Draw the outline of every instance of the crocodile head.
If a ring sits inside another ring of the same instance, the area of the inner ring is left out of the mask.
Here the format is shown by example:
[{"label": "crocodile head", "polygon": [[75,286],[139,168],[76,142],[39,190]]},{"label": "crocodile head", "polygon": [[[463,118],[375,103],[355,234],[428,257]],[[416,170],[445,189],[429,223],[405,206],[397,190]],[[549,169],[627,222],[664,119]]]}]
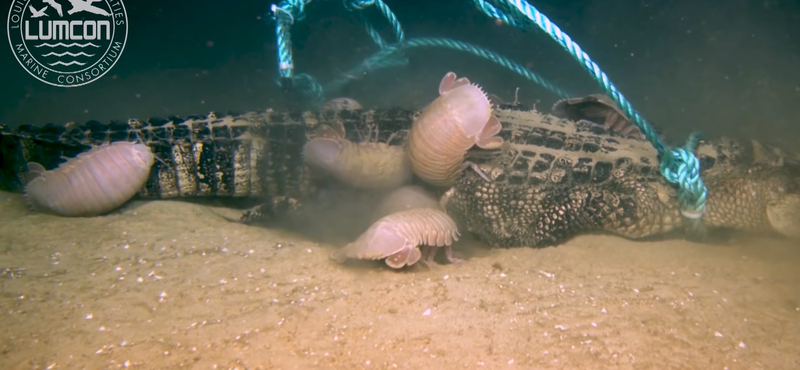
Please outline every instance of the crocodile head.
[{"label": "crocodile head", "polygon": [[766,233],[777,233],[791,237],[800,237],[800,177],[800,158],[797,153],[784,151],[779,148],[753,140],[749,143],[731,138],[721,138],[711,143],[702,143],[698,148],[699,157],[706,167],[713,166],[714,162],[721,166],[720,171],[712,170],[710,174],[705,175],[709,191],[708,212],[703,218],[713,226],[720,226],[728,228]]},{"label": "crocodile head", "polygon": [[[496,112],[504,127],[500,134],[509,145],[491,151],[470,151],[466,159],[477,164],[491,181],[486,181],[472,171],[465,171],[441,200],[443,206],[464,231],[469,231],[492,246],[508,247],[556,245],[580,233],[606,232],[633,239],[662,235],[683,228],[677,187],[667,182],[659,173],[657,153],[647,142],[587,130],[568,120],[560,120],[533,112],[501,111]],[[703,142],[697,150],[708,192],[706,211],[701,221],[709,229],[728,229],[756,233],[778,233],[791,236],[800,235],[800,209],[800,165],[788,159],[773,161],[755,160],[747,144],[730,140]]]},{"label": "crocodile head", "polygon": [[791,194],[785,196],[778,200],[771,203],[767,206],[767,217],[774,230],[779,233],[788,237],[800,239],[800,195],[796,194]]},{"label": "crocodile head", "polygon": [[[778,194],[766,204],[766,217],[770,226],[778,233],[788,237],[800,239],[800,195],[800,191],[791,194],[791,189],[800,189],[800,179],[790,179],[776,185],[774,192]],[[752,160],[754,164],[788,170],[789,173],[793,173],[796,178],[800,178],[798,167],[800,167],[800,159],[797,153],[788,153],[778,148],[763,144],[752,139]]]}]

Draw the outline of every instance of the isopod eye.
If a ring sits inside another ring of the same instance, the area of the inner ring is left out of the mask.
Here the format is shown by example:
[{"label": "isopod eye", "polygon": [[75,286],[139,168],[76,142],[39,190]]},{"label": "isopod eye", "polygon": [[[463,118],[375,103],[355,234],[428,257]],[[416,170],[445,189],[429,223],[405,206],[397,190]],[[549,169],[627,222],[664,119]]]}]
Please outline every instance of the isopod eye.
[{"label": "isopod eye", "polygon": [[305,146],[303,153],[305,162],[311,165],[322,169],[331,170],[336,161],[341,153],[342,147],[338,141],[334,139],[322,138],[310,140]]}]

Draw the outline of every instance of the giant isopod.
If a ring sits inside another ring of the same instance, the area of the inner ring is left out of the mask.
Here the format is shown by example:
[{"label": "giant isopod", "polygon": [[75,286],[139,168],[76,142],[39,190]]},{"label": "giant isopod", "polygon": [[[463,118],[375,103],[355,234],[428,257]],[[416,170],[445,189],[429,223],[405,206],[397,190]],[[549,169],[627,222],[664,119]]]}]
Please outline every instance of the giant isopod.
[{"label": "giant isopod", "polygon": [[[335,252],[330,256],[341,263],[347,258],[378,260],[385,258],[385,263],[392,268],[398,269],[404,266],[414,264],[422,259],[424,263],[428,264],[432,262],[438,247],[444,247],[449,261],[455,263],[462,261],[453,256],[451,246],[453,242],[458,240],[460,234],[454,221],[444,212],[438,209],[428,208],[418,208],[391,214],[377,221],[354,242]],[[425,255],[419,250],[418,246],[427,246],[424,251]]]},{"label": "giant isopod", "polygon": [[452,185],[461,171],[469,165],[485,178],[488,177],[474,164],[464,160],[467,151],[474,145],[487,149],[494,149],[503,145],[503,139],[497,136],[503,126],[492,113],[491,102],[482,90],[465,78],[456,79],[454,72],[448,72],[440,83],[439,90],[440,96],[422,111],[412,125],[407,143],[407,149],[412,169],[416,175],[429,184],[446,187]]},{"label": "giant isopod", "polygon": [[389,215],[395,213],[412,209],[425,208],[440,208],[439,202],[422,187],[414,185],[409,185],[398,188],[384,197],[379,204],[372,219],[377,220]]},{"label": "giant isopod", "polygon": [[95,216],[114,210],[132,198],[145,184],[155,159],[154,155],[146,145],[123,141],[102,145],[70,159],[54,170],[46,171],[42,165],[34,162],[28,162],[27,183],[25,189],[25,195],[28,202],[34,209],[46,211],[61,216]]},{"label": "giant isopod", "polygon": [[343,127],[336,129],[328,128],[325,135],[312,139],[305,144],[303,152],[304,160],[309,166],[317,170],[330,174],[339,181],[353,187],[367,189],[390,189],[398,187],[410,181],[412,174],[411,167],[403,147],[374,142],[355,143],[344,138]]}]

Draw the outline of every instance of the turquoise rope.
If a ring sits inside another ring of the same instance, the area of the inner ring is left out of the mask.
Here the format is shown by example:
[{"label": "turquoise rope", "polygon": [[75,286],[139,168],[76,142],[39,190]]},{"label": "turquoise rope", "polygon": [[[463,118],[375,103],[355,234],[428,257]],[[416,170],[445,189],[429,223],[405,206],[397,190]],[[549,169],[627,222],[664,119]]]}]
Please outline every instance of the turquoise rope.
[{"label": "turquoise rope", "polygon": [[[580,46],[536,8],[523,0],[498,0],[504,6],[514,12],[524,16],[530,22],[534,23],[566,49],[593,77],[605,90],[634,123],[657,150],[661,157],[660,172],[670,183],[678,184],[682,215],[698,231],[700,227],[699,220],[706,211],[707,189],[700,176],[699,161],[693,153],[700,139],[698,134],[692,134],[683,147],[668,148],[659,136],[647,122],[631,105],[617,89],[608,77]],[[514,25],[519,26],[520,22],[483,0],[474,0],[475,4],[488,15],[503,22]]]},{"label": "turquoise rope", "polygon": [[499,20],[506,24],[519,28],[525,28],[525,24],[499,10],[493,5],[483,0],[473,0],[476,6],[480,9],[485,13],[491,17]]},{"label": "turquoise rope", "polygon": [[[319,105],[320,100],[324,101],[324,96],[322,88],[314,78],[307,74],[294,75],[294,66],[292,52],[290,27],[294,22],[304,19],[306,6],[313,0],[284,0],[276,4],[272,4],[270,8],[276,27],[276,36],[278,47],[279,79],[278,84],[286,90],[299,90],[302,97],[310,99],[315,105]],[[361,11],[374,4],[389,22],[394,32],[398,44],[402,44],[406,37],[398,19],[386,4],[381,0],[344,0],[344,7],[351,11]],[[383,48],[388,45],[363,14],[359,13],[359,16],[364,23],[368,34],[379,47]]]},{"label": "turquoise rope", "polygon": [[368,72],[378,69],[395,66],[405,65],[408,61],[403,55],[404,50],[421,47],[442,47],[465,52],[487,59],[503,66],[545,88],[562,99],[571,96],[552,83],[534,72],[494,52],[460,41],[441,38],[413,38],[400,45],[391,45],[380,50],[355,67],[344,74],[344,78],[338,79],[325,86],[324,90],[328,93],[338,90],[351,81],[358,78]]},{"label": "turquoise rope", "polygon": [[[380,11],[392,26],[395,35],[398,43],[402,43],[406,37],[398,19],[386,4],[381,0],[345,0],[345,8],[351,11],[361,11],[372,5],[377,6]],[[382,48],[387,45],[380,35],[361,13],[360,16],[365,24],[368,33],[373,40]]]},{"label": "turquoise rope", "polygon": [[279,72],[282,84],[289,83],[293,77],[294,68],[293,63],[291,44],[290,26],[296,21],[302,20],[305,15],[305,6],[312,0],[285,0],[271,6],[271,11],[276,24],[276,35],[278,46]]}]

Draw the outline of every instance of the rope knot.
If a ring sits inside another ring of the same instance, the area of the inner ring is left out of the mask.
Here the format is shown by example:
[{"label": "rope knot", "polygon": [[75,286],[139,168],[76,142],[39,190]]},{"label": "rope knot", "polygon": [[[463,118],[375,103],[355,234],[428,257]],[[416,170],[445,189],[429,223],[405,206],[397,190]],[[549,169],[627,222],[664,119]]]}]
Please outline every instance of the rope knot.
[{"label": "rope knot", "polygon": [[693,152],[697,142],[696,137],[690,138],[685,147],[674,148],[670,150],[668,155],[663,158],[660,166],[662,175],[671,183],[679,185],[679,199],[681,207],[681,214],[687,218],[697,220],[701,218],[706,210],[707,189],[700,176],[700,163]]},{"label": "rope knot", "polygon": [[344,0],[344,5],[347,10],[352,11],[358,10],[362,10],[370,6],[375,5],[376,0]]},{"label": "rope knot", "polygon": [[312,0],[284,0],[277,4],[272,4],[270,8],[273,14],[273,19],[281,23],[292,24],[296,21],[303,20],[305,16],[305,6]]}]

